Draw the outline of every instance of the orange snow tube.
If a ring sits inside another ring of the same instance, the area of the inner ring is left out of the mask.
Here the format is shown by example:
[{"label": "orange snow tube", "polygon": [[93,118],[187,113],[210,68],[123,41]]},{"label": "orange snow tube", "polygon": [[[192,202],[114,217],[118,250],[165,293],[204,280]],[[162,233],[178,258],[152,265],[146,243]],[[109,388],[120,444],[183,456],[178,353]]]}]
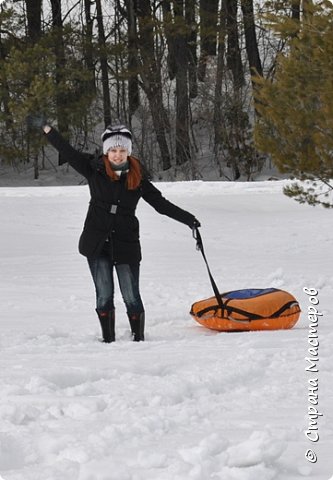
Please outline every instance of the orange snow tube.
[{"label": "orange snow tube", "polygon": [[190,313],[197,322],[210,329],[221,331],[242,331],[265,330],[290,329],[295,325],[299,318],[301,310],[298,302],[291,294],[285,291],[273,288],[265,289],[249,289],[233,291],[220,294],[221,301],[218,302],[216,296],[203,300],[197,302],[192,305]]}]

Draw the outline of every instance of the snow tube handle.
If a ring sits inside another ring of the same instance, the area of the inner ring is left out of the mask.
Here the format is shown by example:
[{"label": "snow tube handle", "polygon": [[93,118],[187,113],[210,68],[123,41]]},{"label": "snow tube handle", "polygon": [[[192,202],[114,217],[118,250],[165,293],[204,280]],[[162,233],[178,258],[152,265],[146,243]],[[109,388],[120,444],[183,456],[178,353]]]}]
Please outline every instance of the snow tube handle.
[{"label": "snow tube handle", "polygon": [[225,307],[222,300],[219,290],[214,279],[210,270],[206,256],[204,250],[203,243],[201,235],[197,226],[193,226],[192,233],[193,237],[196,241],[196,249],[201,251],[203,257],[206,265],[210,281],[219,307],[222,311],[222,314]]}]

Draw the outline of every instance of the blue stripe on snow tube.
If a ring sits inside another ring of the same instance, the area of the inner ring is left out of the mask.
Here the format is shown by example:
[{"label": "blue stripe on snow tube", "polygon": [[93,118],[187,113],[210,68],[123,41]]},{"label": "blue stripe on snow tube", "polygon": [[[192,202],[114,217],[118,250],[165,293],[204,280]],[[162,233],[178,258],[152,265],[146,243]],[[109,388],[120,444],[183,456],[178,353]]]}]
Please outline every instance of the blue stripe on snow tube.
[{"label": "blue stripe on snow tube", "polygon": [[234,299],[247,299],[271,293],[277,290],[274,288],[268,288],[266,289],[245,289],[233,291],[225,293],[223,293],[223,298]]}]

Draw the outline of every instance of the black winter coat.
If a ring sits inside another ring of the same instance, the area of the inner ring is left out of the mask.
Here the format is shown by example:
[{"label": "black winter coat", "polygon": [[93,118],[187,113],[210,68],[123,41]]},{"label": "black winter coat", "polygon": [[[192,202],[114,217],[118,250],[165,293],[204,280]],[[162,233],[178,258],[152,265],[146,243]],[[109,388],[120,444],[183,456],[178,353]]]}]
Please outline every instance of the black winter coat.
[{"label": "black winter coat", "polygon": [[90,258],[98,256],[103,249],[107,248],[112,258],[114,263],[138,263],[141,259],[141,248],[139,240],[139,223],[134,211],[141,197],[157,211],[191,227],[196,219],[193,215],[181,209],[164,198],[161,193],[145,176],[136,190],[127,190],[126,185],[126,174],[122,174],[118,181],[114,181],[107,175],[102,157],[97,162],[93,157],[75,150],[53,127],[46,136],[48,140],[71,166],[88,180],[91,198],[83,230],[79,242],[79,252],[83,255]]}]

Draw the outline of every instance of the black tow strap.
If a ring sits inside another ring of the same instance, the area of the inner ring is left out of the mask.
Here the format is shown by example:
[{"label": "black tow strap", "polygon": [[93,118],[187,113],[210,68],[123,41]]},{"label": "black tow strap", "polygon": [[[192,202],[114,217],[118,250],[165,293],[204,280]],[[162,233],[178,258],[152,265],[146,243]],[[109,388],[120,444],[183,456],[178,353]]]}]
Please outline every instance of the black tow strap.
[{"label": "black tow strap", "polygon": [[204,259],[207,269],[210,280],[216,299],[218,303],[219,308],[223,311],[225,308],[223,301],[215,281],[210,270],[207,259],[205,255],[202,239],[201,235],[199,231],[198,227],[193,227],[192,231],[193,237],[196,241],[196,246],[197,250],[200,250]]},{"label": "black tow strap", "polygon": [[[196,248],[201,251],[203,257],[207,268],[211,284],[217,301],[218,306],[221,310],[221,314],[223,315],[225,310],[230,316],[233,313],[237,313],[248,318],[246,319],[237,319],[228,318],[229,320],[240,321],[240,322],[270,318],[277,318],[283,313],[290,308],[297,306],[299,307],[297,302],[293,301],[288,302],[268,317],[264,317],[260,315],[251,313],[238,308],[228,306],[227,303],[230,299],[224,303],[215,281],[211,273],[204,251],[202,239],[199,231],[197,227],[193,227],[192,231],[194,239],[196,240]],[[216,312],[216,307],[210,306],[196,313],[199,317],[210,311],[215,310]]]}]

